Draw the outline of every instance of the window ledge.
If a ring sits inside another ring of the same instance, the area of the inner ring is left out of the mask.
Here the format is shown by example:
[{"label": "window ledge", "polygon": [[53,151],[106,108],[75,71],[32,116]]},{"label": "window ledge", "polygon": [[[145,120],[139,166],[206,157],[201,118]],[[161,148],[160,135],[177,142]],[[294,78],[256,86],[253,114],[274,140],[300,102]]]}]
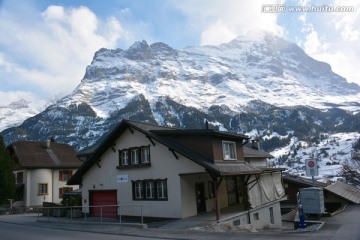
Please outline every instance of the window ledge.
[{"label": "window ledge", "polygon": [[139,168],[150,167],[151,165],[151,163],[140,163],[142,164],[137,164],[133,165],[129,164],[130,165],[124,165],[116,166],[117,169],[130,169]]},{"label": "window ledge", "polygon": [[143,198],[141,199],[132,199],[135,201],[168,201],[168,198],[160,198],[162,199],[158,198],[154,198],[150,199]]}]

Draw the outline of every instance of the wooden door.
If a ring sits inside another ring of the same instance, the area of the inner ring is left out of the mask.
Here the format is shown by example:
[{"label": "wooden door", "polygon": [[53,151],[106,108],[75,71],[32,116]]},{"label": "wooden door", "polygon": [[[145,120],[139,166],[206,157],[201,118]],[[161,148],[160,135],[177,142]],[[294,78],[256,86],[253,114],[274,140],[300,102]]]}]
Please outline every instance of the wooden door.
[{"label": "wooden door", "polygon": [[203,182],[199,183],[195,183],[196,200],[197,208],[197,213],[205,213],[206,211],[206,207],[205,190],[205,186]]}]

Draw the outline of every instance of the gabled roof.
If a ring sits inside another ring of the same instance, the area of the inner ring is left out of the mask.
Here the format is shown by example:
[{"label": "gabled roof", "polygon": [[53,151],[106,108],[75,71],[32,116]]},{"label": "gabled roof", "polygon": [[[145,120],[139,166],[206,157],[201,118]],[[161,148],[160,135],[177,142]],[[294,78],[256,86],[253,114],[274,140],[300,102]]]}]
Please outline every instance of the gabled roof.
[{"label": "gabled roof", "polygon": [[335,194],[340,197],[345,199],[353,203],[359,204],[360,202],[360,189],[358,189],[342,182],[337,182],[325,187],[325,191],[326,190]]},{"label": "gabled roof", "polygon": [[170,129],[173,131],[169,131],[169,127],[168,129],[152,129],[152,132],[162,136],[171,135],[175,135],[179,136],[184,135],[190,136],[188,135],[210,135],[220,137],[224,137],[228,139],[238,139],[240,138],[245,139],[249,139],[249,137],[245,135],[236,134],[232,133],[216,131],[212,129],[190,129],[192,130],[184,129]]},{"label": "gabled roof", "polygon": [[76,173],[72,177],[68,182],[68,184],[79,184],[83,176],[92,165],[95,164],[108,148],[112,147],[114,143],[117,139],[125,130],[130,129],[130,131],[136,130],[144,134],[147,138],[152,139],[168,147],[172,151],[184,156],[189,159],[202,166],[208,171],[219,176],[227,175],[256,174],[263,171],[245,162],[244,161],[230,164],[216,164],[210,159],[178,142],[174,141],[165,135],[182,134],[210,134],[210,135],[241,139],[248,139],[248,137],[244,135],[229,134],[208,129],[204,130],[183,130],[159,126],[127,120],[122,120],[96,149],[90,157]]},{"label": "gabled roof", "polygon": [[316,181],[308,180],[300,177],[290,176],[292,175],[287,175],[283,174],[282,179],[283,177],[284,182],[288,182],[296,184],[302,187],[317,187],[322,188],[326,186],[326,185],[327,184]]},{"label": "gabled roof", "polygon": [[262,150],[259,150],[251,147],[245,146],[243,147],[244,151],[244,157],[247,158],[263,158],[261,159],[270,158],[274,158],[274,156],[269,153]]},{"label": "gabled roof", "polygon": [[76,156],[76,149],[66,144],[57,143],[53,142],[50,143],[50,148],[47,147],[47,142],[18,141],[13,143],[7,147],[10,151],[14,153],[18,160],[20,166],[25,169],[48,168],[54,169],[59,168],[77,168],[81,166],[83,162],[79,160]]}]

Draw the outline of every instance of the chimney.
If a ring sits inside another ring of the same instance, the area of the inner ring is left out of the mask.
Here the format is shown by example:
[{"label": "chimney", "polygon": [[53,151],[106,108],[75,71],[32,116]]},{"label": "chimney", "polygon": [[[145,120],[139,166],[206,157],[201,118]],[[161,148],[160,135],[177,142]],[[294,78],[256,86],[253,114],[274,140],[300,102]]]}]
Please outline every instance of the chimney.
[{"label": "chimney", "polygon": [[206,127],[206,130],[210,129],[209,128],[208,122],[207,119],[205,123]]},{"label": "chimney", "polygon": [[47,140],[46,144],[46,148],[48,148],[49,150],[51,143],[50,139],[48,140]]},{"label": "chimney", "polygon": [[259,150],[260,150],[260,141],[257,139],[253,140],[251,140],[252,146],[252,148]]}]

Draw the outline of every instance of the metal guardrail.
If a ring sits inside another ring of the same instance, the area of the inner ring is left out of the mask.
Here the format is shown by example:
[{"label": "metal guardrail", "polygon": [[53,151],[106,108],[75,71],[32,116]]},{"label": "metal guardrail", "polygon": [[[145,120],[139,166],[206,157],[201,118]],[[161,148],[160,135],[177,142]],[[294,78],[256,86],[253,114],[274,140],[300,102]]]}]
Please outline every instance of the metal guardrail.
[{"label": "metal guardrail", "polygon": [[126,223],[139,223],[144,224],[143,207],[142,205],[103,205],[99,206],[91,206],[87,207],[79,206],[67,206],[45,207],[33,208],[37,214],[38,221],[46,219],[48,221],[65,221],[90,222],[102,222],[123,224]]}]

